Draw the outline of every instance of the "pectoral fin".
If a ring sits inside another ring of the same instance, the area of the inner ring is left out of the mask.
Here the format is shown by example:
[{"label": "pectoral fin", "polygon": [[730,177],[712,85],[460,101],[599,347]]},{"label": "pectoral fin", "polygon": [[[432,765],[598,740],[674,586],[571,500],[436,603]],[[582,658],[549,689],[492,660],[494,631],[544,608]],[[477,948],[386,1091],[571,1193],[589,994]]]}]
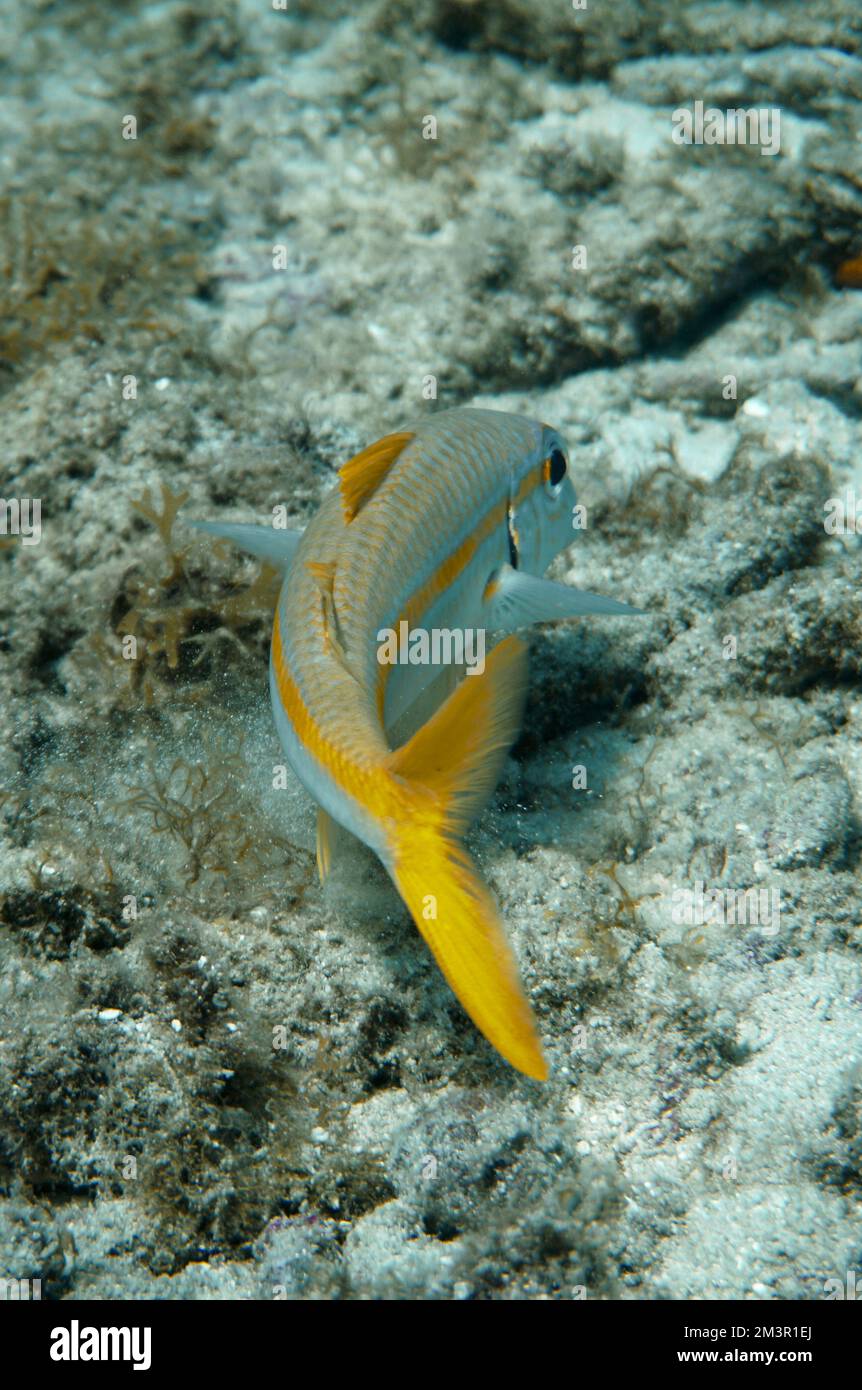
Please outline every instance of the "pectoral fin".
[{"label": "pectoral fin", "polygon": [[512,632],[521,627],[537,622],[548,622],[592,614],[613,615],[642,615],[644,611],[612,598],[583,591],[520,571],[505,564],[497,573],[485,592],[489,608],[487,626],[493,630]]},{"label": "pectoral fin", "polygon": [[327,644],[330,650],[350,677],[356,679],[349,666],[342,642],[338,618],[335,606],[334,586],[335,582],[335,563],[330,561],[324,562],[307,561],[306,568],[317,587],[321,597],[323,619]]},{"label": "pectoral fin", "polygon": [[264,525],[194,521],[189,524],[195,529],[232,542],[242,549],[285,570],[289,566],[301,538],[302,532],[287,531]]}]

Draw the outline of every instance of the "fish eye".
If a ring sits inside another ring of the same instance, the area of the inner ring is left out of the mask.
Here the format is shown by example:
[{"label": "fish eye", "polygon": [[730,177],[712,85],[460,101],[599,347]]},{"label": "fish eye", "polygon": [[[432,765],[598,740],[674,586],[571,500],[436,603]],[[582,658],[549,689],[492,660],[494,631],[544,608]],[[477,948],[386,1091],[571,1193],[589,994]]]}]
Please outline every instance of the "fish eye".
[{"label": "fish eye", "polygon": [[544,461],[542,475],[546,493],[552,497],[558,496],[567,471],[567,460],[561,449],[555,447]]}]

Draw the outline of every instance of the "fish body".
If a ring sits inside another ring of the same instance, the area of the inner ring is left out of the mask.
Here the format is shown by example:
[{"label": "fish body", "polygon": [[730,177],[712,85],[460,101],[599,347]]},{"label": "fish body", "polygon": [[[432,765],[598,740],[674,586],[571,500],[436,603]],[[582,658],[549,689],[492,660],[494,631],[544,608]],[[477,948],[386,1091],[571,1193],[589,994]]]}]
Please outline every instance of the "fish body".
[{"label": "fish body", "polygon": [[[548,1074],[538,1034],[497,909],[462,841],[467,829],[491,794],[520,723],[526,687],[526,647],[513,633],[522,625],[589,612],[636,612],[615,600],[585,594],[539,578],[551,559],[571,542],[575,498],[565,442],[556,430],[526,417],[488,410],[460,409],[432,414],[415,427],[384,438],[348,462],[301,539],[254,538],[254,528],[205,526],[271,558],[282,543],[286,573],[273,624],[269,683],[275,722],[287,761],[318,804],[318,864],[327,873],[333,820],[371,847],[385,866],[450,984],[477,1026],[511,1064],[536,1079]],[[484,666],[471,671],[456,643],[417,660],[381,660],[387,634],[455,633],[500,634]]]},{"label": "fish body", "polygon": [[[410,629],[485,629],[489,626],[488,582],[509,560],[508,515],[509,500],[539,485],[540,456],[561,445],[559,437],[524,418],[491,411],[457,410],[434,415],[396,447],[397,455],[377,489],[348,521],[340,487],[328,495],[303,536],[279,599],[270,670],[275,719],[289,763],[319,804],[387,861],[392,834],[376,810],[351,795],[342,760],[354,769],[384,768],[391,751],[385,732],[415,697],[440,674],[439,666],[380,664],[378,633],[407,621]],[[571,482],[555,500],[548,524],[558,523],[559,533],[547,556],[530,556],[542,569],[571,535]],[[311,715],[321,746],[314,753],[286,710],[297,698],[283,690],[287,678]],[[520,533],[539,546],[540,527],[518,525]],[[331,598],[321,586],[322,569],[332,566]]]}]

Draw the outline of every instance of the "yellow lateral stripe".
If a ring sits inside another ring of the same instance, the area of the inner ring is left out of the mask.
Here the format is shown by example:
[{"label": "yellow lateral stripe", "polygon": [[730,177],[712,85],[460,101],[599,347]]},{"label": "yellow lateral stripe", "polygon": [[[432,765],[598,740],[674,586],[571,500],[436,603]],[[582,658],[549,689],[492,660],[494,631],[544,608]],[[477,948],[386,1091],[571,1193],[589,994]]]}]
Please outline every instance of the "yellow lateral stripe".
[{"label": "yellow lateral stripe", "polygon": [[[507,517],[510,507],[518,508],[542,480],[541,470],[532,470],[522,481],[513,503],[507,498],[490,509],[475,530],[450,555],[446,556],[432,575],[409,599],[400,616],[400,621],[406,620],[410,628],[442,593],[461,576],[483,543]],[[394,668],[389,663],[382,663],[379,668],[377,681],[376,704],[378,715],[382,722],[387,682]]]},{"label": "yellow lateral stripe", "polygon": [[280,613],[277,607],[274,619],[271,650],[278,694],[284,712],[306,752],[326,770],[341,791],[352,798],[374,817],[392,816],[397,810],[397,791],[381,768],[372,765],[364,767],[349,758],[321,732],[289,671],[285,660],[280,625]]},{"label": "yellow lateral stripe", "polygon": [[487,512],[472,534],[465,539],[458,548],[443,560],[435,572],[409,600],[401,616],[410,623],[429,608],[434,601],[463,573],[482,544],[506,518],[510,505],[519,506],[541,481],[541,472],[533,471],[523,479],[513,504],[505,498]]}]

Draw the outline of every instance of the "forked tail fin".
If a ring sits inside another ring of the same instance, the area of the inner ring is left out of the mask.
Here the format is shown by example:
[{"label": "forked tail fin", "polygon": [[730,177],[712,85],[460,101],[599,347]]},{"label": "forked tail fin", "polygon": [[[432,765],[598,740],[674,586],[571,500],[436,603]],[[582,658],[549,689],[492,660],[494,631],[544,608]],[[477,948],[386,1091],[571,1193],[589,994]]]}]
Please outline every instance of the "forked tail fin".
[{"label": "forked tail fin", "polygon": [[396,830],[389,869],[399,891],[453,991],[480,1031],[513,1066],[533,1078],[546,1079],[547,1071],[532,1012],[522,990],[516,961],[492,898],[460,838],[497,781],[503,759],[519,728],[526,684],[526,647],[516,638],[508,638],[490,653],[483,676],[467,677],[415,736],[390,756],[389,771],[405,784],[405,813]]}]

